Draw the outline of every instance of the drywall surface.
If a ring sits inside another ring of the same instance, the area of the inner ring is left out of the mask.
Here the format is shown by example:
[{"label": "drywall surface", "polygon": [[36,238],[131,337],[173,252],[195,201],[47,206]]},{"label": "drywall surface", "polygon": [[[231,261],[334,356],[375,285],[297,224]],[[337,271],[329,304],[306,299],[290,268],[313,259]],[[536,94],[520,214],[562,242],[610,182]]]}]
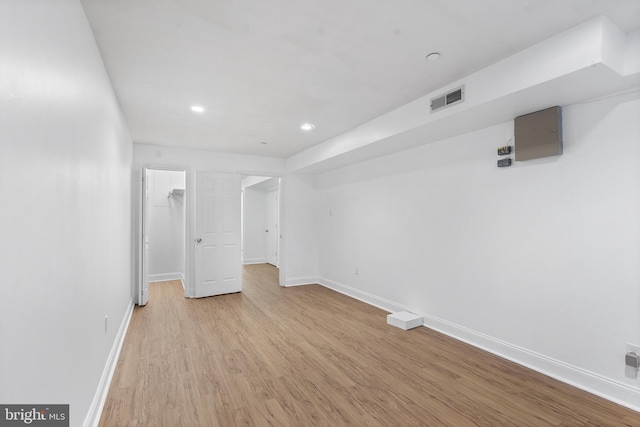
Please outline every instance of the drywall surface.
[{"label": "drywall surface", "polygon": [[3,279],[0,294],[0,402],[22,404],[70,403],[70,426],[81,426],[89,412],[120,327],[131,305],[131,181],[132,143],[82,7],[77,0],[2,1],[0,21],[0,182],[5,190],[5,199],[0,205],[0,256]]},{"label": "drywall surface", "polygon": [[202,170],[226,173],[238,173],[250,175],[275,175],[283,173],[285,166],[285,159],[218,152],[206,150],[185,149],[134,143],[134,160],[135,164],[174,166],[188,166],[193,170]]},{"label": "drywall surface", "polygon": [[640,121],[640,91],[564,107],[564,156],[517,163],[509,168],[496,168],[496,148],[512,143],[513,121],[319,175],[319,276],[324,284],[391,310],[406,309],[426,316],[424,323],[525,362],[531,366],[638,409],[639,381],[625,377],[624,354],[627,342],[640,342]]},{"label": "drywall surface", "polygon": [[318,241],[317,214],[318,192],[316,186],[316,177],[312,175],[298,174],[286,174],[283,179],[284,209],[282,215],[284,219],[284,242],[281,241],[281,247],[280,268],[286,267],[286,275],[284,285],[288,286],[313,283],[317,283],[318,267]]},{"label": "drywall surface", "polygon": [[148,218],[149,232],[149,277],[150,281],[170,280],[184,278],[185,268],[185,207],[187,202],[185,194],[177,193],[170,195],[174,189],[185,189],[185,172],[179,171],[157,170],[148,170],[149,184]]}]

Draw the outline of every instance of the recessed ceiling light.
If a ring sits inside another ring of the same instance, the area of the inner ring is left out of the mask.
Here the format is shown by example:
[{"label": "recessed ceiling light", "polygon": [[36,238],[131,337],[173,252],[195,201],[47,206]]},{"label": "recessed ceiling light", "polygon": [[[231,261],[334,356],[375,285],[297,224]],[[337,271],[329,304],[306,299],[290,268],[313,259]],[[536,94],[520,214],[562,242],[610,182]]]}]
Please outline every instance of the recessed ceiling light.
[{"label": "recessed ceiling light", "polygon": [[195,105],[191,107],[191,109],[192,111],[198,113],[203,113],[205,111],[204,108],[204,107],[196,105]]},{"label": "recessed ceiling light", "polygon": [[300,126],[300,128],[304,131],[310,131],[314,129],[315,127],[315,125],[310,123],[305,123]]},{"label": "recessed ceiling light", "polygon": [[431,53],[426,56],[426,60],[430,62],[437,61],[441,56],[441,54],[437,52],[432,52],[434,53]]}]

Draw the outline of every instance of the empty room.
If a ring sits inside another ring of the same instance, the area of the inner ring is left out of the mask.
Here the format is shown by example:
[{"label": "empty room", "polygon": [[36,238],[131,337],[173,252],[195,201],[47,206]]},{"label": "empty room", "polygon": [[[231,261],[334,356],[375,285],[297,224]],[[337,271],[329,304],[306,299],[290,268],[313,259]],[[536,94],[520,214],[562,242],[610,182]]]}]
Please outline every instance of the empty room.
[{"label": "empty room", "polygon": [[0,289],[0,425],[142,426],[411,426],[640,426],[640,3],[636,0],[275,1],[127,0],[0,0],[0,176],[4,199],[0,206],[0,257],[5,278]]}]

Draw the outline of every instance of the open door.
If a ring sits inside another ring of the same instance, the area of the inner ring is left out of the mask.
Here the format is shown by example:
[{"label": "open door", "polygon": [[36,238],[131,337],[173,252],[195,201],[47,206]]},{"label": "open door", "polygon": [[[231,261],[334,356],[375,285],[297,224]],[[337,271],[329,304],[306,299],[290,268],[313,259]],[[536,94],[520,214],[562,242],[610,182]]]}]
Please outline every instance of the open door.
[{"label": "open door", "polygon": [[241,236],[241,176],[234,174],[224,174],[197,170],[195,196],[196,205],[195,224],[195,297],[203,297],[242,291]]},{"label": "open door", "polygon": [[148,270],[149,241],[148,232],[148,200],[149,194],[147,168],[143,168],[142,173],[142,200],[141,243],[142,252],[141,267],[141,273],[139,290],[138,305],[143,306],[147,304],[148,300],[148,291],[149,287]]}]

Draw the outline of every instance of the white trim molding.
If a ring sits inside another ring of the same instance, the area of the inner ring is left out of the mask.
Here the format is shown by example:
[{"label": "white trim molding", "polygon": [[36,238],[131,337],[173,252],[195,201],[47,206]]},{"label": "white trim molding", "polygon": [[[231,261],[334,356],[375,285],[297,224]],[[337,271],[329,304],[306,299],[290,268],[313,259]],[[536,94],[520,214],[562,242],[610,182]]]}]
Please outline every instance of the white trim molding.
[{"label": "white trim molding", "polygon": [[328,288],[356,299],[391,313],[402,311],[406,311],[413,312],[410,308],[364,291],[359,290],[324,277],[320,277],[318,283]]},{"label": "white trim molding", "polygon": [[523,366],[593,394],[631,409],[640,412],[640,389],[549,357],[464,327],[447,321],[415,310],[411,308],[323,277],[319,277],[318,283],[326,287],[391,313],[402,311],[407,311],[422,316],[424,326]]},{"label": "white trim molding", "polygon": [[84,427],[97,427],[99,423],[110,386],[117,364],[120,352],[122,348],[124,341],[132,315],[134,307],[133,299],[131,299],[126,309],[122,320],[103,371],[99,384],[88,412],[83,424]]},{"label": "white trim molding", "polygon": [[184,274],[180,272],[173,272],[171,273],[149,274],[149,282],[158,282],[174,280],[180,280],[184,282]]},{"label": "white trim molding", "polygon": [[289,278],[285,279],[284,286],[285,287],[290,287],[306,285],[313,284],[319,284],[318,277],[312,276],[308,276],[304,277],[299,277]]},{"label": "white trim molding", "polygon": [[267,262],[267,258],[249,258],[247,259],[243,259],[243,265],[262,264],[268,263]]}]

